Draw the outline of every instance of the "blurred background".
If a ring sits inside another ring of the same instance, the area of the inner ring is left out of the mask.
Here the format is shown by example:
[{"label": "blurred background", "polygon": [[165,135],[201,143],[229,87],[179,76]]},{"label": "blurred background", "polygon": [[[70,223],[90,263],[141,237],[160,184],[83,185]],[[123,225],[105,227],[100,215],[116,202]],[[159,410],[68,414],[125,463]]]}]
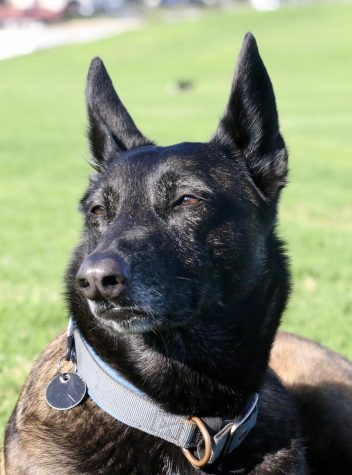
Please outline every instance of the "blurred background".
[{"label": "blurred background", "polygon": [[144,133],[162,145],[185,140],[206,141],[214,131],[227,99],[235,63],[245,31],[253,31],[276,91],[282,131],[290,152],[290,182],[281,200],[279,233],[286,239],[292,266],[294,287],[290,303],[283,319],[283,328],[314,339],[352,359],[352,72],[352,2],[316,2],[280,0],[12,0],[0,1],[0,250],[0,436],[34,360],[47,343],[66,325],[67,315],[64,306],[62,276],[72,248],[78,240],[81,223],[76,205],[85,188],[90,170],[86,162],[84,87],[89,62],[96,54],[103,58],[120,96]]}]

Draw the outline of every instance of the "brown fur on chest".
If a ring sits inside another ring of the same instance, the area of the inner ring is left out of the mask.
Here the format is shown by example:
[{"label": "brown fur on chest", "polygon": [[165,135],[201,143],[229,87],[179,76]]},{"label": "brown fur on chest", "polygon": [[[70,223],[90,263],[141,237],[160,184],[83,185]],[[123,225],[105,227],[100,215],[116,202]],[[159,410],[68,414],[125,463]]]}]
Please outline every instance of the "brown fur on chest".
[{"label": "brown fur on chest", "polygon": [[[60,474],[64,475],[73,473],[69,465],[72,449],[72,439],[79,444],[84,440],[85,444],[93,446],[91,452],[94,452],[94,446],[104,434],[106,425],[111,423],[111,419],[93,403],[90,398],[86,398],[82,404],[68,411],[62,412],[49,407],[45,398],[45,390],[48,383],[56,374],[57,361],[65,354],[65,332],[62,332],[46,349],[38,359],[23,389],[14,413],[10,421],[7,436],[6,451],[11,459],[6,462],[12,468],[7,470],[7,475],[36,474],[34,475],[48,474],[47,468],[42,471],[41,466],[50,467],[54,470],[60,470]],[[71,364],[65,362],[62,366],[63,371],[70,369]],[[31,460],[29,469],[26,459]],[[35,467],[32,460],[36,460]]]},{"label": "brown fur on chest", "polygon": [[[63,331],[46,349],[35,364],[22,392],[17,405],[8,426],[6,439],[7,467],[6,475],[47,475],[49,469],[43,467],[51,467],[54,472],[59,470],[62,475],[72,475],[71,456],[72,440],[85,444],[90,461],[99,465],[99,460],[103,453],[109,451],[109,447],[104,447],[104,436],[107,428],[116,423],[116,434],[121,427],[99,408],[88,398],[80,405],[64,414],[49,407],[45,399],[45,389],[48,383],[56,373],[56,363],[65,352],[65,335]],[[331,451],[332,443],[347,457],[351,450],[352,431],[351,427],[352,417],[352,367],[350,363],[338,355],[310,341],[289,334],[279,333],[275,341],[272,352],[271,365],[292,394],[304,420],[304,429],[314,459],[326,460],[326,466],[331,466],[335,453]],[[69,369],[68,365],[62,369]]]}]

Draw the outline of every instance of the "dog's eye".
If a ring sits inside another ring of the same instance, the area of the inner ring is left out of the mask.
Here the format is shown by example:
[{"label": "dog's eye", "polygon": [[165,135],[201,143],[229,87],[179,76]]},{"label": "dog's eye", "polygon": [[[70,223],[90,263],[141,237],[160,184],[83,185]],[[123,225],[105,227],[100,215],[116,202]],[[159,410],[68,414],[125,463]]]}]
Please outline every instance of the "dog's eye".
[{"label": "dog's eye", "polygon": [[100,205],[95,205],[97,206],[92,207],[90,211],[91,213],[98,217],[104,217],[107,215],[107,211],[106,211],[105,207],[104,207]]},{"label": "dog's eye", "polygon": [[203,200],[199,198],[191,195],[184,195],[177,200],[176,201],[173,206],[175,207],[178,206],[194,206],[200,204],[202,201]]}]

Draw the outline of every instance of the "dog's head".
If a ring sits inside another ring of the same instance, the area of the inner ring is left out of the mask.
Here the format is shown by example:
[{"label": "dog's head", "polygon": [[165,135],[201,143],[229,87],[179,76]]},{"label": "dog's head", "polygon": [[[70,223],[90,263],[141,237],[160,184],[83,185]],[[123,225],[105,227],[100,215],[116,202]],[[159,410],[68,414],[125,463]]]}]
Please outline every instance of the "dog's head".
[{"label": "dog's head", "polygon": [[260,57],[254,37],[247,33],[240,55],[227,107],[214,136],[206,143],[184,143],[160,148],[141,134],[118,97],[101,59],[93,59],[88,75],[87,92],[91,162],[96,171],[81,202],[85,223],[82,244],[77,248],[68,274],[71,310],[76,314],[90,315],[91,320],[110,333],[141,333],[161,329],[196,327],[208,323],[241,321],[251,305],[262,305],[252,301],[254,294],[260,301],[264,288],[273,293],[285,268],[274,232],[279,191],[285,184],[287,172],[287,153],[280,133],[274,94],[268,74]]}]

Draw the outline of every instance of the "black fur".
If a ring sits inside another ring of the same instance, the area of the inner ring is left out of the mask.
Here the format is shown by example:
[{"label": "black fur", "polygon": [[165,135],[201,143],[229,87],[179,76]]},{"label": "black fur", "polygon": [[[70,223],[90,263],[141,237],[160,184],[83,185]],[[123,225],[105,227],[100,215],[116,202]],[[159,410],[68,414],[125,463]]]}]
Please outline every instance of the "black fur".
[{"label": "black fur", "polygon": [[[214,136],[208,143],[183,143],[167,147],[157,147],[140,133],[116,94],[102,61],[93,59],[88,76],[87,95],[91,162],[97,170],[81,203],[85,224],[81,243],[74,252],[66,277],[68,306],[82,333],[102,358],[169,411],[185,415],[234,417],[241,412],[250,394],[256,391],[260,393],[258,424],[239,448],[201,472],[191,467],[178,447],[125,426],[102,414],[94,422],[100,430],[78,433],[78,442],[71,449],[72,474],[189,474],[198,473],[221,474],[307,474],[296,413],[288,394],[268,368],[269,353],[289,292],[289,272],[282,244],[275,234],[276,213],[280,190],[285,184],[287,172],[287,154],[279,129],[275,99],[270,80],[258,52],[254,36],[246,34],[226,111]],[[97,301],[90,307],[76,284],[76,274],[84,258],[91,253],[108,251],[121,257],[128,266],[129,282],[127,291],[115,301]],[[99,217],[94,212],[97,206],[104,211]]]},{"label": "black fur", "polygon": [[[93,60],[88,77],[87,99],[90,122],[90,144],[93,162],[98,164],[100,173],[92,177],[90,186],[81,203],[86,222],[82,243],[76,250],[67,274],[68,304],[82,332],[105,360],[170,411],[183,414],[234,416],[240,412],[248,396],[262,387],[266,374],[270,348],[289,292],[289,274],[281,243],[275,235],[276,207],[280,188],[284,185],[287,172],[287,155],[280,133],[273,90],[253,37],[249,33],[245,38],[228,105],[214,138],[208,143],[184,143],[168,147],[151,146],[138,130],[117,97],[103,64],[99,59]],[[122,301],[97,304],[102,318],[95,319],[75,286],[75,276],[84,256],[97,251],[112,250],[128,262],[131,274],[129,289]],[[261,438],[258,427],[243,446],[248,446],[248,452],[243,459],[246,467],[254,466],[263,455],[282,443],[276,431],[264,442],[259,459],[251,456],[251,442]],[[201,198],[200,204],[185,207],[178,200],[184,194]],[[241,450],[219,464],[238,468]],[[97,218],[89,212],[96,205],[104,206],[108,213],[104,219]],[[127,321],[139,312],[144,312],[135,325]],[[114,331],[109,321],[120,321],[120,331]],[[128,308],[116,317],[113,306]],[[286,398],[283,394],[279,405],[286,406]],[[281,412],[268,404],[268,412]],[[129,450],[133,451],[133,443],[129,443]],[[262,410],[259,419],[265,417]]]}]

